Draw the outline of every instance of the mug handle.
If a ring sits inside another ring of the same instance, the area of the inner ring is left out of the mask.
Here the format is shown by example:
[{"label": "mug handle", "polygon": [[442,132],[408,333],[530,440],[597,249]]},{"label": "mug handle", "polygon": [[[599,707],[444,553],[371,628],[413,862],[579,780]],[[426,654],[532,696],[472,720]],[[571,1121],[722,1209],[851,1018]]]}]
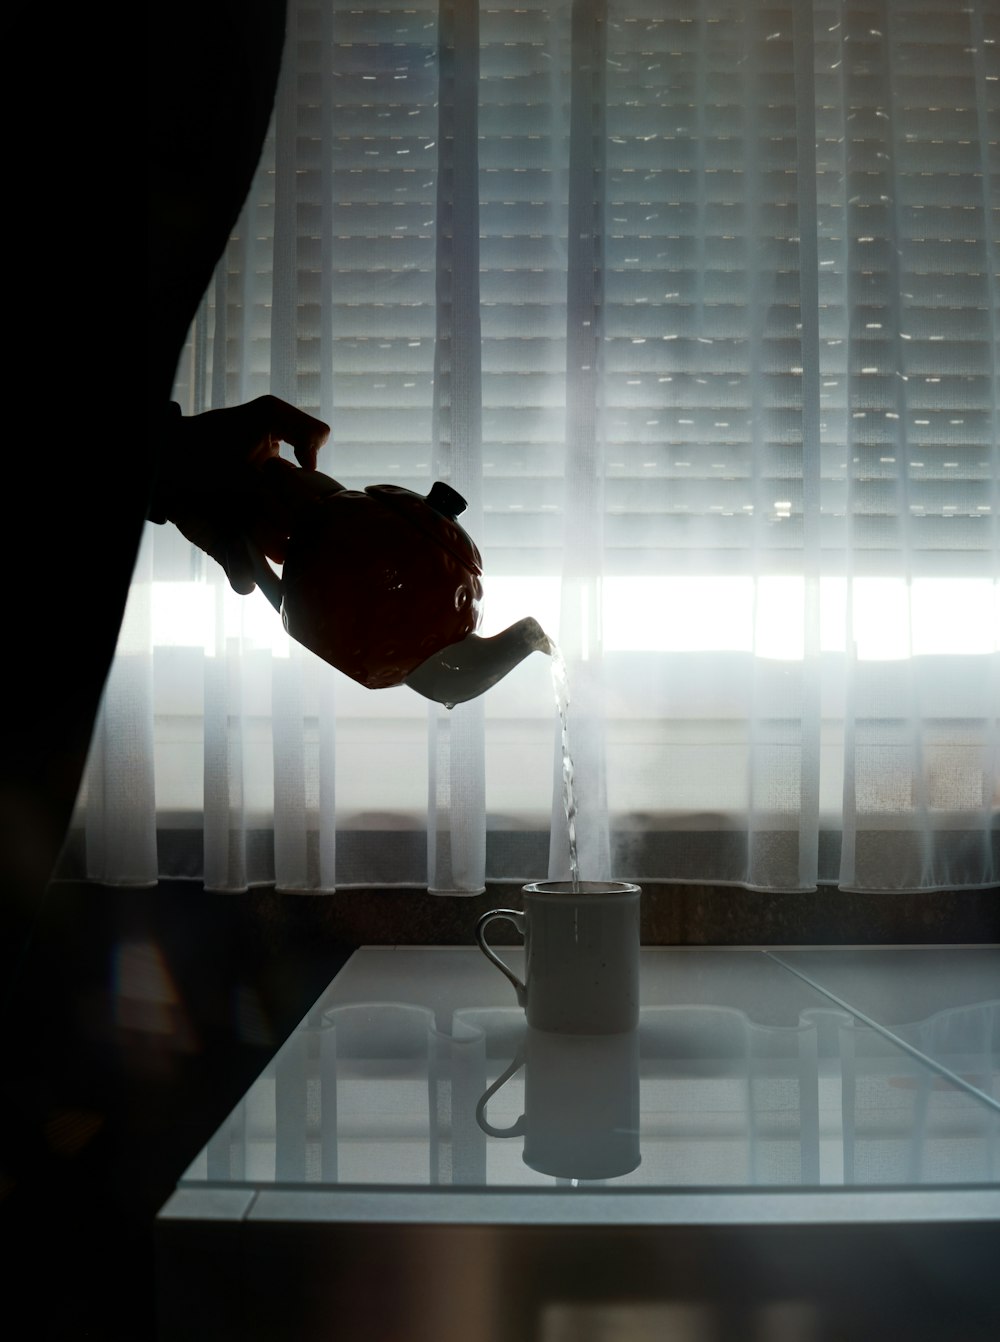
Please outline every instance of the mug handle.
[{"label": "mug handle", "polygon": [[506,1129],[497,1128],[490,1124],[485,1116],[486,1105],[492,1097],[524,1064],[524,1050],[522,1045],[512,1061],[498,1078],[489,1087],[481,1097],[476,1106],[476,1122],[487,1135],[502,1138],[518,1136],[523,1134],[525,1129],[525,1114],[521,1115],[512,1126]]},{"label": "mug handle", "polygon": [[499,957],[486,941],[485,930],[492,921],[501,919],[511,922],[523,936],[526,928],[525,915],[520,911],[502,908],[489,911],[482,916],[477,923],[475,931],[476,940],[480,948],[489,960],[499,968],[512,984],[516,992],[518,1004],[523,1007],[526,1001],[526,986]]}]

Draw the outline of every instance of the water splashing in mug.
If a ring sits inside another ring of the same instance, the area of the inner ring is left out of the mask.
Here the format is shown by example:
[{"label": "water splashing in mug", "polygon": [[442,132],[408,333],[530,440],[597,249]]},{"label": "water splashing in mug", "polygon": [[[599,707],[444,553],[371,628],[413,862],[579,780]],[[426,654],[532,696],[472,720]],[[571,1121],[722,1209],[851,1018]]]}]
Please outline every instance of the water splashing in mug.
[{"label": "water splashing in mug", "polygon": [[580,876],[577,845],[576,822],[577,809],[574,788],[574,767],[570,746],[568,724],[568,709],[570,701],[567,666],[564,657],[556,644],[550,638],[551,672],[555,697],[560,719],[561,734],[563,802],[567,823],[570,865],[570,875],[574,890],[578,889]]}]

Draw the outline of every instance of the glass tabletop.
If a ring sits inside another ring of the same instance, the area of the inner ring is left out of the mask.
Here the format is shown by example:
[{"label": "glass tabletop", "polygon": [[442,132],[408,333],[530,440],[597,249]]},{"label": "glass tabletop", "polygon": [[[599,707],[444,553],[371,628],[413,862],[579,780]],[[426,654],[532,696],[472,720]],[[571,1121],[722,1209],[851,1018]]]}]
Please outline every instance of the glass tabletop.
[{"label": "glass tabletop", "polygon": [[771,951],[768,955],[819,989],[834,1003],[848,1004],[859,1022],[872,1022],[901,1047],[929,1060],[955,1087],[969,1086],[1000,1105],[1000,1074],[995,1063],[1000,1044],[1000,948],[988,946],[962,947],[869,947]]},{"label": "glass tabletop", "polygon": [[[942,973],[957,978],[928,987],[931,958],[913,959],[885,947],[880,956],[739,948],[643,947],[641,965],[642,1008],[636,1032],[599,1036],[555,1035],[529,1029],[507,983],[474,947],[368,947],[357,951],[182,1177],[181,1189],[668,1190],[995,1187],[1000,1179],[1000,1036],[985,958],[965,977],[946,953]],[[523,951],[505,947],[504,956],[519,971]]]}]

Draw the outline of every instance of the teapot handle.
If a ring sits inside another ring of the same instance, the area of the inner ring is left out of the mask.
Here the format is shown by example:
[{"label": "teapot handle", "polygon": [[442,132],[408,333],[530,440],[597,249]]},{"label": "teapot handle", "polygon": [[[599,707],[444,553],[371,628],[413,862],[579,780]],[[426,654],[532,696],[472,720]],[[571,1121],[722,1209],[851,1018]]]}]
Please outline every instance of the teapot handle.
[{"label": "teapot handle", "polygon": [[265,556],[249,539],[247,543],[252,559],[255,581],[269,602],[280,615],[281,611],[282,595],[281,578],[271,567]]}]

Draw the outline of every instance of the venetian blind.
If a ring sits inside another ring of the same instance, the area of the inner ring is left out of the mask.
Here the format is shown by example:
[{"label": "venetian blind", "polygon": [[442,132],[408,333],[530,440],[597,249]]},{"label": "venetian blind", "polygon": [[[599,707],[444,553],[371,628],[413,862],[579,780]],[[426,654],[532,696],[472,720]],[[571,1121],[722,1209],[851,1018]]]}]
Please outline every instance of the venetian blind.
[{"label": "venetian blind", "polygon": [[[293,0],[273,125],[249,199],[195,322],[176,390],[188,413],[273,391],[332,423],[321,467],[351,487],[388,479],[420,490],[445,477],[470,500],[466,522],[485,554],[488,629],[531,612],[560,640],[570,662],[578,785],[589,873],[796,888],[831,880],[865,889],[987,883],[995,878],[1000,718],[1000,474],[997,396],[1000,10],[994,0],[819,0],[770,4],[730,0],[481,0],[479,6],[433,0]],[[143,835],[141,863],[178,875],[165,835],[178,816],[204,828],[206,881],[227,889],[265,879],[294,890],[399,882],[466,891],[491,879],[529,879],[564,862],[558,744],[547,667],[534,657],[478,702],[447,715],[403,690],[367,693],[284,642],[266,602],[233,598],[215,568],[165,527],[148,544],[123,651],[150,643],[153,675],[127,673],[129,722],[155,735],[155,791],[107,721],[89,813],[95,869],[108,874],[98,830]]]}]

